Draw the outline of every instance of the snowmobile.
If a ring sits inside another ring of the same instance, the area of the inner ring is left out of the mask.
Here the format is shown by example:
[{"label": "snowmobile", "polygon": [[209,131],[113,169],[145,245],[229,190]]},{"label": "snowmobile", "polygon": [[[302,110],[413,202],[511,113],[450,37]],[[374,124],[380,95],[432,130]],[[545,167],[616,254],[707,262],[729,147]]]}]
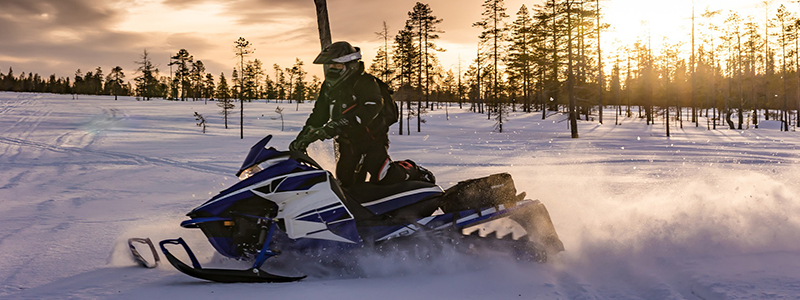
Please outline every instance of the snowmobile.
[{"label": "snowmobile", "polygon": [[[179,224],[185,228],[200,228],[217,252],[229,258],[253,261],[251,268],[244,270],[203,268],[183,238],[161,240],[159,246],[167,261],[178,270],[192,277],[218,282],[288,282],[300,280],[306,276],[281,276],[264,271],[262,267],[267,259],[286,252],[300,252],[310,249],[333,251],[371,247],[424,235],[439,234],[452,237],[450,241],[457,244],[471,239],[493,243],[501,240],[511,244],[513,249],[527,254],[538,262],[546,262],[547,256],[564,250],[544,205],[538,200],[525,200],[525,192],[517,194],[510,175],[505,173],[461,182],[446,190],[431,182],[411,180],[389,185],[358,183],[346,189],[327,171],[306,154],[296,151],[280,151],[267,145],[273,136],[268,135],[253,146],[237,174],[240,181],[189,212],[190,219]],[[496,236],[464,235],[462,230],[502,218],[508,218],[519,224],[525,231],[525,235],[515,240],[508,235],[501,239]],[[168,251],[168,245],[182,245],[191,261],[191,267]],[[141,265],[153,265],[142,261],[140,255],[134,255]]]}]

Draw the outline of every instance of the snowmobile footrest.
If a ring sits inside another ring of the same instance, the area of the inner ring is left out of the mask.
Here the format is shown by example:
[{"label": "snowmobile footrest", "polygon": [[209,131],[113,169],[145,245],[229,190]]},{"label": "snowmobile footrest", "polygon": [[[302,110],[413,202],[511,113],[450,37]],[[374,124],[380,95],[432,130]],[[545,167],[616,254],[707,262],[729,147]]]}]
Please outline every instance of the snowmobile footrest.
[{"label": "snowmobile footrest", "polygon": [[[177,239],[170,239],[161,241],[159,245],[163,253],[172,266],[187,275],[197,278],[217,282],[226,283],[249,282],[291,282],[301,280],[307,276],[294,277],[275,275],[264,271],[258,268],[252,268],[245,270],[215,269],[203,269],[188,246],[182,238]],[[187,265],[178,259],[166,249],[165,244],[171,244],[182,245],[192,261],[193,267]]]}]

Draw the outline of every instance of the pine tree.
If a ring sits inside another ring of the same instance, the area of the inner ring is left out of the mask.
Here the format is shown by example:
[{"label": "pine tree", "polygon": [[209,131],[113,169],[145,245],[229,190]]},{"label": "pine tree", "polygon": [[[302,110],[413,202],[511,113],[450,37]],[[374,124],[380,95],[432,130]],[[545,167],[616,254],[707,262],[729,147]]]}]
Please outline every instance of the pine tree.
[{"label": "pine tree", "polygon": [[781,119],[782,123],[782,131],[789,131],[788,108],[788,68],[790,64],[789,59],[789,54],[786,49],[791,43],[792,39],[790,25],[790,14],[782,3],[776,13],[775,20],[780,27],[780,31],[778,34],[778,44],[781,48],[781,67],[782,87],[782,91],[781,93],[783,102],[782,107]]},{"label": "pine tree", "polygon": [[228,129],[228,118],[231,109],[235,108],[230,92],[224,73],[221,73],[219,83],[216,90],[215,96],[217,99],[217,104],[222,110],[221,114],[223,115],[224,120],[225,128]]},{"label": "pine tree", "polygon": [[187,97],[190,86],[190,77],[191,73],[190,64],[193,63],[193,56],[185,49],[180,49],[176,54],[170,57],[170,66],[175,65],[178,67],[174,72],[175,77],[174,81],[180,89],[180,96],[181,101],[185,101]]},{"label": "pine tree", "polygon": [[567,41],[568,57],[567,68],[568,68],[567,75],[568,76],[567,83],[567,88],[569,100],[569,115],[571,134],[571,138],[578,138],[577,121],[576,99],[575,88],[575,73],[573,67],[573,38],[572,33],[573,27],[572,18],[573,0],[566,0]]},{"label": "pine tree", "polygon": [[[414,77],[415,79],[418,69],[414,67],[420,63],[419,50],[413,42],[413,34],[410,27],[407,25],[395,36],[392,56],[394,64],[397,69],[397,77],[399,81],[398,91],[407,91],[406,96],[406,110],[408,113],[406,130],[410,135],[410,127],[411,105],[411,98],[408,94],[419,94],[415,89],[420,89],[415,84]],[[403,135],[403,124],[404,120],[403,116],[402,101],[399,110],[400,115],[399,120],[399,134]]]},{"label": "pine tree", "polygon": [[297,104],[297,110],[299,110],[299,104],[304,100],[305,91],[307,87],[307,83],[305,81],[305,76],[308,74],[303,69],[304,62],[297,57],[295,63],[291,69],[287,68],[287,72],[288,70],[294,78],[294,83],[290,82],[291,86],[290,91],[290,98],[295,100]]},{"label": "pine tree", "polygon": [[417,86],[415,81],[413,80],[418,74],[416,66],[419,64],[420,59],[418,47],[413,42],[413,35],[409,27],[404,27],[404,29],[399,31],[394,40],[392,57],[395,66],[398,70],[397,78],[401,81],[399,83],[400,87],[407,86]]},{"label": "pine tree", "polygon": [[535,31],[537,38],[542,40],[535,49],[536,66],[540,84],[540,101],[542,108],[542,119],[546,118],[547,109],[557,111],[561,102],[562,87],[561,78],[566,77],[564,68],[566,64],[563,59],[567,58],[566,48],[564,44],[567,37],[567,31],[566,18],[564,18],[564,4],[560,4],[555,0],[548,0],[542,5],[537,6],[535,17]]},{"label": "pine tree", "polygon": [[116,102],[117,99],[123,84],[122,80],[125,76],[123,70],[120,66],[115,66],[111,71],[106,80],[106,89],[113,93]]},{"label": "pine tree", "polygon": [[603,122],[603,93],[605,89],[604,76],[603,72],[602,59],[601,45],[600,40],[600,32],[603,26],[600,20],[600,7],[599,0],[596,0],[595,3],[596,30],[597,46],[597,53],[598,61],[597,65],[598,103],[598,115],[599,123],[602,124]]},{"label": "pine tree", "polygon": [[762,41],[758,25],[751,19],[745,24],[744,35],[744,52],[746,53],[745,58],[744,65],[746,76],[747,86],[749,89],[749,98],[752,108],[752,121],[755,128],[758,128],[759,117],[758,119],[759,101],[757,76],[759,61],[764,58],[760,53]]},{"label": "pine tree", "polygon": [[73,89],[74,94],[79,94],[84,93],[85,87],[83,74],[81,71],[81,69],[77,69],[74,76]]},{"label": "pine tree", "polygon": [[280,100],[286,99],[286,87],[287,85],[285,75],[282,68],[277,64],[273,64],[273,69],[275,72],[275,98]]},{"label": "pine tree", "polygon": [[264,73],[261,61],[257,59],[253,61],[249,61],[245,64],[244,71],[240,74],[242,78],[241,82],[243,82],[242,93],[242,100],[252,101],[254,99],[259,99],[261,96],[261,83]]},{"label": "pine tree", "polygon": [[209,98],[213,100],[215,97],[215,90],[216,90],[214,77],[212,73],[207,73],[205,77],[205,81],[203,85],[204,89],[203,88],[202,96],[205,100],[205,104],[207,104]]},{"label": "pine tree", "polygon": [[101,95],[103,92],[103,83],[104,79],[103,72],[100,66],[95,69],[94,75],[91,78],[91,94],[96,95]]},{"label": "pine tree", "polygon": [[481,20],[472,25],[483,30],[479,36],[480,42],[486,46],[486,54],[493,62],[491,93],[492,97],[491,102],[497,107],[498,117],[498,128],[501,133],[503,129],[502,106],[499,96],[500,89],[499,78],[499,62],[504,59],[499,56],[503,54],[504,41],[508,40],[506,38],[507,28],[504,20],[509,17],[506,13],[505,5],[503,0],[485,0],[482,6],[484,9]]},{"label": "pine tree", "polygon": [[4,91],[12,91],[15,84],[15,80],[13,69],[12,67],[9,67],[8,73],[3,77],[2,81],[0,81],[0,88]]},{"label": "pine tree", "polygon": [[619,59],[618,54],[612,70],[610,89],[611,93],[614,97],[614,102],[617,107],[615,114],[615,125],[620,125],[619,118],[622,112],[621,105],[622,92],[621,89],[621,69],[619,63]]},{"label": "pine tree", "polygon": [[200,60],[196,60],[192,65],[191,70],[189,74],[189,78],[191,94],[194,101],[202,97],[202,93],[205,88],[204,87],[205,68],[204,63]]},{"label": "pine tree", "polygon": [[[530,112],[530,100],[531,82],[534,78],[533,69],[533,58],[532,53],[537,41],[534,39],[533,30],[533,23],[526,6],[522,5],[520,9],[517,13],[517,18],[512,24],[510,38],[511,43],[508,51],[507,66],[507,71],[509,74],[509,81],[515,82],[520,80],[522,83],[523,111]],[[515,84],[511,83],[512,90]]]},{"label": "pine tree", "polygon": [[137,94],[145,100],[149,100],[159,94],[158,89],[159,83],[156,78],[158,70],[153,64],[146,49],[141,56],[141,61],[136,62],[139,66],[137,70],[140,74],[139,76],[134,79],[137,84],[136,91],[137,89]]},{"label": "pine tree", "polygon": [[[426,103],[426,108],[430,108],[429,98],[430,72],[430,55],[434,54],[428,50],[439,51],[443,51],[434,45],[432,40],[439,39],[438,33],[443,33],[437,27],[443,20],[433,15],[432,10],[428,4],[417,2],[412,11],[408,12],[409,19],[406,22],[406,26],[412,37],[417,39],[419,54],[421,58],[418,64],[418,82],[417,86],[425,93]],[[421,133],[421,95],[417,103],[417,131]],[[425,84],[423,89],[422,78],[423,72],[425,75]]]},{"label": "pine tree", "polygon": [[[245,39],[241,37],[236,41],[234,42],[236,51],[235,50],[235,54],[240,60],[239,70],[244,70],[244,60],[245,56],[253,53],[255,49],[252,49],[250,42]],[[243,117],[244,113],[243,108],[243,93],[242,89],[244,86],[243,80],[244,78],[244,74],[240,74],[239,83],[240,114],[240,139],[243,139]]]}]

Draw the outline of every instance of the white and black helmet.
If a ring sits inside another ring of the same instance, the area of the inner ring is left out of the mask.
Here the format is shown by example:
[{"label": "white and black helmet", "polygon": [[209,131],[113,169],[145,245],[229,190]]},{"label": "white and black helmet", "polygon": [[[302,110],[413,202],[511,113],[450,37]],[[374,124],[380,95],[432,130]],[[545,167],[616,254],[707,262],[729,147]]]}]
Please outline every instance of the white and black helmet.
[{"label": "white and black helmet", "polygon": [[[323,49],[321,53],[317,56],[313,62],[315,64],[324,64],[325,80],[332,85],[334,85],[345,80],[354,74],[363,72],[361,65],[361,53],[360,48],[354,47],[346,41],[340,41],[331,44]],[[335,69],[329,66],[333,64],[343,64],[345,68],[339,69]]]}]

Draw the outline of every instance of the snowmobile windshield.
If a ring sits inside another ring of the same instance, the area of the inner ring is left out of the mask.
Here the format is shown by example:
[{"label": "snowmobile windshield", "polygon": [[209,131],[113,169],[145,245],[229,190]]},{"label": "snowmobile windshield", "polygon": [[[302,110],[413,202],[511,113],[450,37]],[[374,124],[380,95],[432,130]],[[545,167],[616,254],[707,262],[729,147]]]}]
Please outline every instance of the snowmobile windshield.
[{"label": "snowmobile windshield", "polygon": [[263,170],[265,170],[272,166],[276,165],[289,159],[290,157],[287,152],[286,155],[269,159],[257,164],[250,167],[242,171],[239,176],[240,181],[244,180],[250,177]]}]

